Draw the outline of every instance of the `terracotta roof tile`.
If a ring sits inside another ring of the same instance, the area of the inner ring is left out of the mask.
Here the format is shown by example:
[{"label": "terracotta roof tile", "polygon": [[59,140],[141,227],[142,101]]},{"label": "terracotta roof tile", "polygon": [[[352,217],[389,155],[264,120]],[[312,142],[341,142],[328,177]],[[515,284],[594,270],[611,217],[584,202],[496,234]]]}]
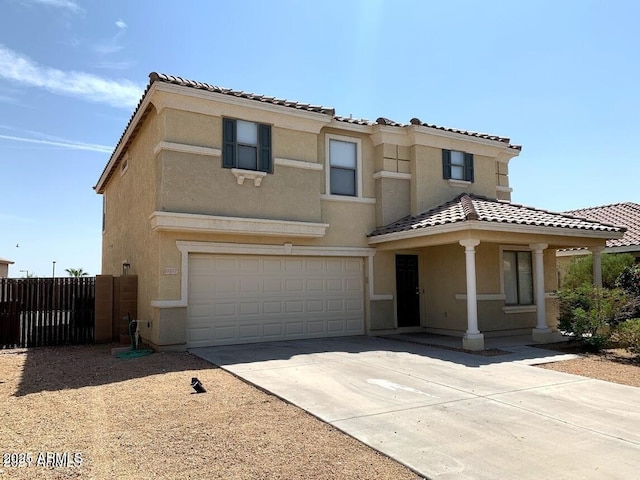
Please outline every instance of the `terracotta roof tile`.
[{"label": "terracotta roof tile", "polygon": [[233,96],[287,107],[330,115],[334,115],[336,111],[332,108],[318,106],[262,95],[216,86],[201,82],[181,78],[160,73],[153,72],[149,75],[150,81],[150,85],[157,81],[165,83],[189,87]]},{"label": "terracotta roof tile", "polygon": [[638,246],[640,250],[640,204],[630,202],[626,202],[574,210],[566,212],[568,214],[589,219],[593,221],[605,222],[626,227],[626,231],[621,239],[617,239],[607,240],[606,247],[619,247]]},{"label": "terracotta roof tile", "polygon": [[369,237],[414,230],[474,220],[489,223],[507,223],[519,225],[537,226],[611,232],[619,232],[624,230],[623,228],[577,217],[569,214],[556,213],[493,199],[477,195],[464,193],[450,201],[416,216],[408,216],[391,224],[377,229],[370,233]]}]

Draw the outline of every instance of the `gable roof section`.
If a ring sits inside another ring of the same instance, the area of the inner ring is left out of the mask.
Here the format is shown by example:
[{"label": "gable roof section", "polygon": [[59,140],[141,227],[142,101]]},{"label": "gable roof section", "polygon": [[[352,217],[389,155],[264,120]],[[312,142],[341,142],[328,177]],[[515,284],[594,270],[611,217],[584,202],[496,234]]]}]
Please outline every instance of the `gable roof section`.
[{"label": "gable roof section", "polygon": [[624,228],[567,214],[557,213],[520,205],[472,194],[463,193],[452,200],[416,216],[409,216],[383,227],[376,229],[367,236],[373,237],[424,230],[424,235],[428,235],[431,228],[447,225],[462,224],[471,221],[477,221],[489,227],[495,224],[507,224],[525,226],[557,228],[589,232],[611,233],[618,237]]},{"label": "gable roof section", "polygon": [[[132,141],[148,113],[148,106],[144,111],[140,112],[150,91],[153,84],[157,82],[212,92],[264,103],[331,116],[335,121],[364,126],[382,125],[403,128],[410,126],[381,117],[374,122],[368,120],[348,118],[336,115],[334,108],[308,104],[284,99],[225,88],[183,78],[155,72],[150,72],[149,77],[150,81],[119,140],[109,160],[105,166],[94,189],[101,193],[118,164],[119,159],[113,157],[127,144]],[[410,125],[425,127],[461,135],[504,143],[508,148],[520,151],[522,146],[510,144],[510,139],[493,135],[438,126],[421,122],[417,117],[410,120]]]},{"label": "gable roof section", "polygon": [[594,221],[611,223],[626,227],[626,231],[622,238],[607,240],[606,247],[612,248],[636,247],[640,251],[640,204],[629,202],[619,203],[568,211],[564,213],[589,219]]}]

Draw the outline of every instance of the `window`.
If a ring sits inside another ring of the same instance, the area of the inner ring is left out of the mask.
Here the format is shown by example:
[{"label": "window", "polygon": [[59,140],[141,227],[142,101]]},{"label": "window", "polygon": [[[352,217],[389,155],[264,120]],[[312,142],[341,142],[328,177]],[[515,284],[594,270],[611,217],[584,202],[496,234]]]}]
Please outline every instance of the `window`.
[{"label": "window", "polygon": [[331,137],[328,142],[329,146],[329,157],[330,169],[329,180],[330,194],[335,195],[358,196],[358,145],[356,142],[340,140]]},{"label": "window", "polygon": [[473,165],[473,154],[458,151],[448,150],[442,150],[443,170],[443,178],[446,179],[457,180],[470,182],[474,182]]},{"label": "window", "polygon": [[533,282],[532,257],[530,251],[503,251],[503,269],[505,301],[506,305],[533,305]]},{"label": "window", "polygon": [[223,167],[267,172],[271,172],[272,168],[271,147],[271,126],[246,121],[223,118]]}]

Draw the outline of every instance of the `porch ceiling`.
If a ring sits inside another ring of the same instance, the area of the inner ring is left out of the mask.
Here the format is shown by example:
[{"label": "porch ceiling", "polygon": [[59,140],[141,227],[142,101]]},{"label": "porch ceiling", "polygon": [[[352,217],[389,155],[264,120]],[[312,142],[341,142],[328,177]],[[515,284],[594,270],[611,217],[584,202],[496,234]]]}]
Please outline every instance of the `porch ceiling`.
[{"label": "porch ceiling", "polygon": [[[375,230],[368,235],[368,244],[377,245],[411,239],[424,239],[426,244],[449,243],[457,238],[475,237],[501,241],[510,237],[531,237],[531,241],[537,241],[544,236],[547,242],[563,246],[570,245],[581,246],[604,245],[604,240],[621,238],[624,234],[625,228],[572,215],[552,212],[471,194],[464,193],[446,203],[415,216],[409,216]],[[434,237],[443,237],[444,241],[440,242]]]}]

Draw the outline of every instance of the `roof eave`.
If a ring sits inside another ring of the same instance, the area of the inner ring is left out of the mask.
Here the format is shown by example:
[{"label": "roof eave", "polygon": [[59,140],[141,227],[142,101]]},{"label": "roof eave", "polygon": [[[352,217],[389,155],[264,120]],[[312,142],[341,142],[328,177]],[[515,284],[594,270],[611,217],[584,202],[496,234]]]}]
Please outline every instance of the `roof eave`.
[{"label": "roof eave", "polygon": [[142,98],[133,116],[110,158],[97,183],[93,188],[99,194],[103,194],[106,183],[109,178],[112,171],[116,166],[120,157],[126,148],[130,139],[137,128],[140,121],[146,116],[147,110],[151,102],[151,98],[157,88],[156,83],[152,83],[148,88]]},{"label": "roof eave", "polygon": [[509,233],[520,233],[527,234],[578,237],[600,239],[615,239],[622,238],[625,232],[618,232],[580,229],[574,228],[531,225],[521,225],[505,222],[489,222],[478,220],[464,221],[442,225],[418,228],[407,231],[389,233],[368,238],[368,244],[372,245],[385,243],[393,241],[409,239],[463,231],[483,231]]}]

